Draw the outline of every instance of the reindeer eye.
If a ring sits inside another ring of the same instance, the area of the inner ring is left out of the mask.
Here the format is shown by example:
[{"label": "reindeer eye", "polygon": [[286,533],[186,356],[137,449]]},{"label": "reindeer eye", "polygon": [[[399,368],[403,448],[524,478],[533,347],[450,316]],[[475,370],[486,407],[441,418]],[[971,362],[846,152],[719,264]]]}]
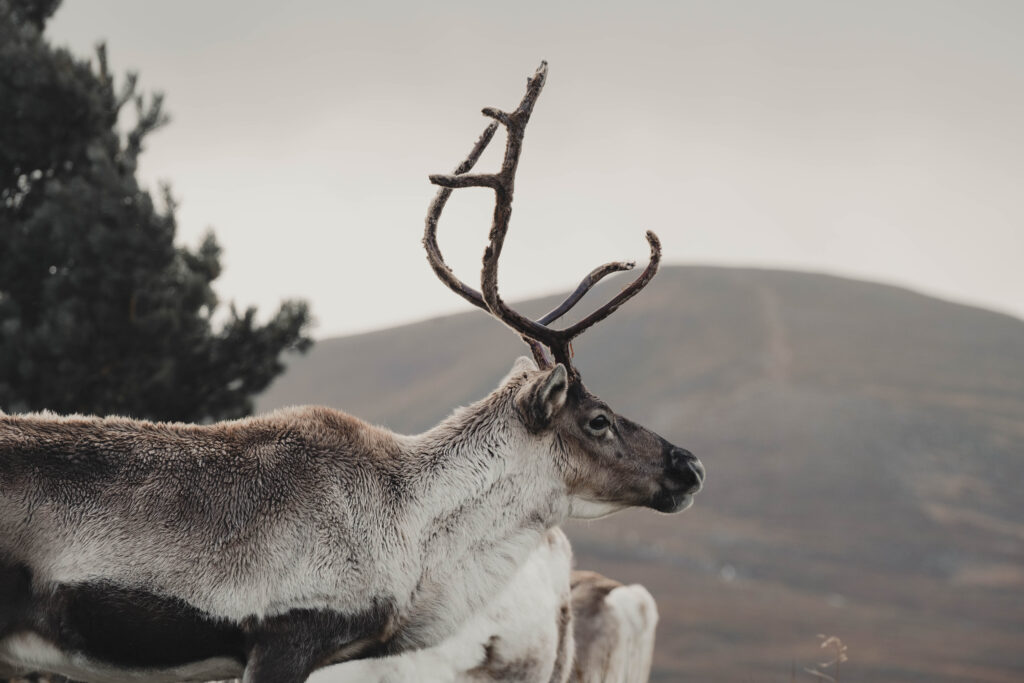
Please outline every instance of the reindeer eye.
[{"label": "reindeer eye", "polygon": [[597,415],[588,422],[588,427],[595,432],[599,432],[607,429],[610,424],[610,422],[606,416],[602,415]]}]

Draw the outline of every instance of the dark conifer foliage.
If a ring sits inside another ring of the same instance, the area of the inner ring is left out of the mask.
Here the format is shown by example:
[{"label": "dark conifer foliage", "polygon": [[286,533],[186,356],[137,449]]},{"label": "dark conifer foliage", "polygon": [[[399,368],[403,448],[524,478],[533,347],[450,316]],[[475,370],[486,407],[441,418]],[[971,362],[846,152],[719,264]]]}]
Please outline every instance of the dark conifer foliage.
[{"label": "dark conifer foliage", "polygon": [[147,136],[168,121],[161,96],[141,93],[134,74],[115,80],[101,45],[92,63],[50,46],[43,35],[45,22],[57,8],[60,0],[0,0],[0,408],[9,412],[42,409],[192,421],[237,417],[252,411],[251,398],[284,369],[279,359],[286,350],[305,350],[311,342],[306,333],[311,318],[304,302],[287,301],[267,324],[258,324],[254,308],[240,313],[233,308],[212,322],[219,303],[211,285],[220,273],[220,249],[211,233],[196,250],[175,245],[175,204],[166,185],[155,200],[135,179],[137,162]]}]

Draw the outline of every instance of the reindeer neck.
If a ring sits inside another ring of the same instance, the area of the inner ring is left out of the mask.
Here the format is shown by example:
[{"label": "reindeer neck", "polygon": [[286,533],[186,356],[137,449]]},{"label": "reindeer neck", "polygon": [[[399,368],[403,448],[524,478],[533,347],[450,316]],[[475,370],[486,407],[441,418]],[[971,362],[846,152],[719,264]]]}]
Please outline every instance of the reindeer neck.
[{"label": "reindeer neck", "polygon": [[[434,514],[450,512],[462,514],[479,507],[511,505],[536,518],[536,507],[550,507],[564,488],[560,477],[555,471],[552,458],[541,454],[548,448],[541,439],[526,432],[514,407],[514,391],[506,386],[473,405],[460,409],[433,429],[409,440],[411,484],[421,502]],[[510,510],[496,510],[490,512],[494,517],[508,516]]]},{"label": "reindeer neck", "polygon": [[424,433],[410,439],[408,454],[410,471],[418,484],[428,490],[458,481],[469,496],[474,497],[508,469],[511,458],[521,439],[515,421],[514,407],[507,393],[500,390],[469,406],[460,408],[438,425]]}]

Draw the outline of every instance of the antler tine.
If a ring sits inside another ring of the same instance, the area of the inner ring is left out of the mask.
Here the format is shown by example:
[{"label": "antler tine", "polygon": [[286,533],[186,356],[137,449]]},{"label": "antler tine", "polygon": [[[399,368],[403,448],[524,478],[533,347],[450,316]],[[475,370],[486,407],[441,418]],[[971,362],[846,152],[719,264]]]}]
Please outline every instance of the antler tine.
[{"label": "antler tine", "polygon": [[[545,326],[558,319],[571,309],[587,292],[603,278],[613,273],[631,269],[636,265],[632,262],[612,262],[598,267],[592,271],[584,278],[573,292],[554,309],[540,318],[535,322]],[[540,368],[552,367],[553,363],[548,359],[540,343],[524,335],[521,338],[529,345]]]},{"label": "antler tine", "polygon": [[543,325],[548,325],[561,317],[567,312],[595,285],[603,278],[615,272],[629,270],[635,267],[635,262],[612,262],[598,267],[589,273],[576,288],[562,303],[540,318],[536,322]]},{"label": "antler tine", "polygon": [[[445,262],[438,245],[436,233],[440,216],[452,192],[452,186],[442,186],[438,191],[428,209],[423,243],[431,266],[435,273],[447,286],[472,304],[490,312],[481,294],[455,276],[453,272]],[[468,173],[475,165],[497,130],[499,124],[495,122],[487,126],[464,161],[454,171],[454,175],[458,176]],[[430,176],[432,183],[437,176]]]},{"label": "antler tine", "polygon": [[[559,331],[552,331],[555,341],[548,344],[555,362],[563,364],[573,378],[578,379],[579,374],[572,362],[572,340],[590,327],[609,316],[623,304],[641,291],[653,278],[659,268],[661,253],[660,241],[652,231],[647,231],[646,235],[650,248],[650,260],[647,266],[638,277],[604,305],[576,324]],[[557,313],[557,309],[551,313]]]},{"label": "antler tine", "polygon": [[627,286],[608,302],[579,322],[563,330],[559,334],[570,341],[590,327],[611,315],[624,303],[640,292],[653,278],[657,272],[660,263],[661,253],[660,240],[653,231],[646,231],[646,237],[650,247],[650,259],[647,266],[636,279]]},{"label": "antler tine", "polygon": [[526,337],[551,347],[555,341],[552,330],[521,315],[507,306],[498,294],[497,281],[497,266],[510,221],[515,175],[522,147],[523,136],[534,106],[546,80],[547,64],[543,61],[536,73],[528,82],[526,93],[516,110],[510,114],[489,108],[483,110],[484,114],[494,118],[507,128],[506,149],[500,173],[491,176],[497,181],[493,186],[496,196],[496,200],[488,246],[484,253],[481,277],[481,289],[484,299],[492,313],[507,325]]}]

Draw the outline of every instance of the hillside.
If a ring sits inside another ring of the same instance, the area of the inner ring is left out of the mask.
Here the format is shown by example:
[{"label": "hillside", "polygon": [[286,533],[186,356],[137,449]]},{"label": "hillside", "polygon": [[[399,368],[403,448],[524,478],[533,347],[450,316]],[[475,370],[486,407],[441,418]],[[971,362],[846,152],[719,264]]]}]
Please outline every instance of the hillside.
[{"label": "hillside", "polygon": [[[575,357],[588,387],[618,410],[700,455],[708,470],[708,485],[692,510],[676,517],[640,510],[569,528],[580,566],[646,585],[658,600],[662,618],[652,680],[790,681],[791,671],[820,660],[815,633],[837,634],[847,643],[851,660],[842,674],[846,681],[1024,681],[1024,380],[1024,321],[886,286],[817,275],[743,269],[667,267],[643,294],[577,341]],[[375,333],[319,342],[259,399],[260,410],[296,403],[326,403],[405,433],[424,429],[459,405],[485,395],[526,347],[495,321],[475,311]],[[524,303],[523,310],[540,314],[556,299]]]}]

